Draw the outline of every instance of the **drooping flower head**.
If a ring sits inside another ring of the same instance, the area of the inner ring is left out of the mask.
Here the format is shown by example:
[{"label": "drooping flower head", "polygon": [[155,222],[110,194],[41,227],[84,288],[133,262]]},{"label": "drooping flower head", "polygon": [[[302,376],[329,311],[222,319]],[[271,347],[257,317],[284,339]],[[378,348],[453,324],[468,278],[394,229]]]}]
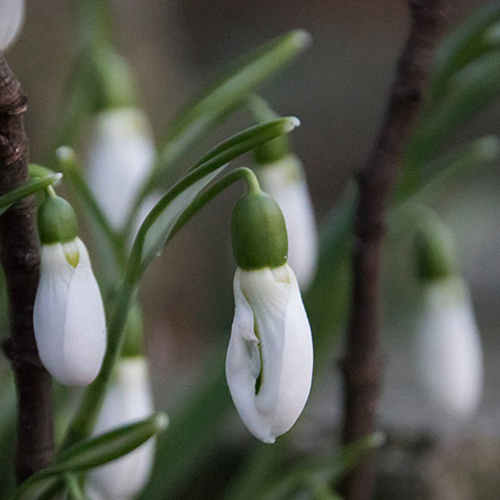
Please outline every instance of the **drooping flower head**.
[{"label": "drooping flower head", "polygon": [[238,265],[234,280],[235,312],[226,363],[226,376],[233,401],[245,425],[254,436],[266,443],[273,443],[276,437],[288,431],[300,415],[306,403],[311,388],[313,357],[311,331],[295,275],[287,263],[287,240],[285,223],[280,208],[271,197],[259,191],[250,193],[242,198],[235,206],[232,223],[233,249]]},{"label": "drooping flower head", "polygon": [[25,4],[24,0],[0,0],[0,50],[4,51],[14,42],[22,27],[25,15]]},{"label": "drooping flower head", "polygon": [[[149,417],[154,411],[153,401],[149,383],[147,360],[141,356],[121,358],[116,368],[115,379],[106,396],[94,433],[98,435]],[[90,498],[112,500],[131,500],[144,488],[151,472],[154,458],[155,438],[151,439],[128,454],[107,464],[91,470],[88,475],[88,486]]]},{"label": "drooping flower head", "polygon": [[95,136],[90,148],[88,163],[88,172],[89,184],[93,191],[99,204],[115,229],[122,229],[129,216],[143,182],[151,170],[155,153],[155,149],[152,134],[145,115],[138,108],[130,107],[121,107],[102,111],[96,118],[96,127]]},{"label": "drooping flower head", "polygon": [[459,273],[451,235],[444,225],[433,223],[426,230],[419,233],[416,243],[418,270],[423,302],[419,318],[416,341],[417,366],[420,380],[434,406],[439,411],[460,420],[472,416],[481,399],[483,380],[483,360],[481,342],[467,285]]},{"label": "drooping flower head", "polygon": [[105,315],[100,292],[94,276],[86,247],[77,236],[76,217],[70,204],[54,194],[41,204],[38,211],[38,225],[41,244],[41,259],[40,278],[34,306],[34,327],[35,337],[41,361],[49,372],[62,384],[72,386],[82,386],[90,384],[99,372],[106,348],[106,332]]}]

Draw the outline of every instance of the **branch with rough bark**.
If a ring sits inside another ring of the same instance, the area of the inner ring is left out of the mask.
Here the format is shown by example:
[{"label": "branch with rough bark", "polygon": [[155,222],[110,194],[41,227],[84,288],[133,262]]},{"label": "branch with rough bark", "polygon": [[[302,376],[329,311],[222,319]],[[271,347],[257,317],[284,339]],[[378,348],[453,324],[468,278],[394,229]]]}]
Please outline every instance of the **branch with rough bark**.
[{"label": "branch with rough bark", "polygon": [[[354,237],[352,261],[353,283],[351,309],[345,356],[342,363],[344,392],[344,418],[342,432],[342,444],[346,445],[368,436],[374,432],[376,424],[376,409],[380,391],[381,377],[381,363],[378,351],[379,294],[383,236],[385,231],[386,207],[400,167],[402,151],[416,116],[424,101],[432,60],[433,51],[443,31],[446,17],[444,0],[414,0],[410,2],[411,16],[411,29],[409,38],[398,64],[398,72],[391,94],[384,122],[375,147],[365,167],[358,174],[359,196],[353,228]],[[347,500],[369,500],[373,495],[375,476],[375,469],[372,456],[368,456],[346,476],[340,488],[343,495]]]},{"label": "branch with rough bark", "polygon": [[[17,482],[20,483],[37,471],[51,463],[53,456],[52,391],[51,378],[41,364],[37,352],[33,329],[33,308],[39,276],[39,246],[35,228],[36,211],[33,197],[29,197],[16,204],[0,217],[0,260],[4,271],[9,301],[10,336],[3,344],[4,350],[11,362],[15,377],[18,405],[17,449],[15,462]],[[4,56],[0,50],[0,194],[4,194],[21,185],[28,179],[28,140],[24,132],[23,115],[27,108],[27,100],[18,81],[8,66]]]}]

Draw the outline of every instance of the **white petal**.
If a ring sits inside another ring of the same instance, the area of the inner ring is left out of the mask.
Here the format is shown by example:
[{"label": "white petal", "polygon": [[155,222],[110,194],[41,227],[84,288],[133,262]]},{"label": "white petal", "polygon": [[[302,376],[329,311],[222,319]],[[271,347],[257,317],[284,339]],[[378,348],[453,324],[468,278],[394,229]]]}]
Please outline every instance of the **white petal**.
[{"label": "white petal", "polygon": [[[120,361],[117,367],[116,379],[108,393],[101,411],[95,431],[96,435],[140,420],[149,417],[154,411],[147,370],[146,360],[140,356],[135,358],[125,358]],[[139,492],[146,484],[152,468],[154,453],[154,439],[150,439],[140,447],[125,456],[106,465],[94,469],[88,474],[89,488],[95,492],[102,494],[102,498],[111,499],[129,499]]]},{"label": "white petal", "polygon": [[25,15],[25,4],[24,0],[0,0],[0,49],[5,51],[12,42],[13,42],[19,33],[22,27]]},{"label": "white petal", "polygon": [[425,303],[418,331],[417,344],[417,358],[420,378],[438,409],[459,418],[468,418],[476,409],[481,399],[483,378],[483,364],[481,342],[467,288],[461,280],[455,278],[438,282],[427,286]]},{"label": "white petal", "polygon": [[74,386],[82,386],[90,384],[96,377],[100,369],[106,348],[106,326],[104,308],[98,285],[93,274],[88,253],[83,243],[78,239],[80,256],[78,264],[72,277],[68,291],[63,352],[60,362],[65,374],[63,378],[57,377],[62,384]]},{"label": "white petal", "polygon": [[[252,434],[266,443],[273,443],[276,437],[289,430],[303,410],[310,390],[312,375],[312,347],[311,332],[295,276],[289,267],[286,265],[274,270],[266,269],[248,272],[237,269],[234,285],[236,308],[226,363],[226,375],[233,400],[243,421]],[[259,367],[262,367],[259,391],[256,395],[256,385],[259,374]]]},{"label": "white petal", "polygon": [[111,109],[102,113],[97,117],[96,134],[94,142],[91,147],[88,162],[88,171],[89,183],[100,205],[114,228],[120,229],[126,221],[138,193],[153,164],[155,152],[155,148],[152,135],[146,117],[139,109],[134,108]]},{"label": "white petal", "polygon": [[318,240],[316,223],[313,209],[304,173],[300,162],[295,156],[290,155],[274,163],[269,164],[257,169],[257,174],[263,190],[273,197],[277,202],[282,210],[286,223],[289,241],[289,252],[288,263],[295,273],[301,288],[306,288],[314,276],[317,262]]},{"label": "white petal", "polygon": [[68,292],[70,283],[75,270],[68,262],[63,252],[61,244],[41,245],[41,259],[40,278],[34,306],[34,329],[37,346],[42,363],[51,374],[58,379],[65,378],[65,369],[61,363],[64,340]]}]

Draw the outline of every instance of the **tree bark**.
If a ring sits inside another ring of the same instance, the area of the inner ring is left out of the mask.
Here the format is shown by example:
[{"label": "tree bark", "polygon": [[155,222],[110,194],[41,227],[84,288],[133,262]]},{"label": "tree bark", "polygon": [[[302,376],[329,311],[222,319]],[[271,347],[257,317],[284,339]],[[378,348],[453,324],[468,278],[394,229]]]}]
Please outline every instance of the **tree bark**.
[{"label": "tree bark", "polygon": [[[15,459],[16,477],[19,484],[37,471],[51,463],[53,456],[52,389],[50,376],[40,362],[33,333],[33,307],[39,278],[39,246],[35,228],[36,210],[34,197],[29,197],[14,205],[0,217],[0,260],[5,274],[9,303],[10,336],[3,344],[4,351],[11,362],[15,377],[18,407],[17,446]],[[4,56],[0,50],[0,195],[5,193],[23,184],[28,178],[28,140],[24,132],[23,115],[27,108],[27,99],[22,91],[21,86],[8,66]]]},{"label": "tree bark", "polygon": [[[376,425],[376,410],[381,384],[381,364],[378,348],[379,329],[378,325],[380,272],[385,224],[386,206],[399,170],[403,147],[425,96],[432,60],[433,51],[443,31],[446,17],[444,0],[410,0],[411,31],[405,48],[399,61],[396,79],[392,89],[384,122],[375,147],[366,165],[358,174],[359,195],[353,230],[354,234],[352,261],[353,283],[351,308],[345,356],[342,362],[344,398],[342,445],[347,445],[372,434]],[[340,487],[340,492],[346,500],[367,500],[373,497],[375,477],[374,455],[370,453],[361,463],[347,474]]]}]

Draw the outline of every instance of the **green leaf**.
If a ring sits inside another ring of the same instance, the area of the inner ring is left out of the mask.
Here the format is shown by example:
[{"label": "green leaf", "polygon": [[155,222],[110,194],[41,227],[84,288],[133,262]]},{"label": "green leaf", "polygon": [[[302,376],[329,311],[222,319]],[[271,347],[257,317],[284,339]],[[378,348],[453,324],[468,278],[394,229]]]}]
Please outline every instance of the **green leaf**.
[{"label": "green leaf", "polygon": [[481,111],[494,102],[500,97],[500,49],[486,54],[476,60],[454,75],[450,83],[450,90],[437,105],[428,109],[423,119],[417,127],[406,151],[405,158],[405,168],[412,170],[420,168],[433,158],[450,134],[456,130],[458,126],[465,124]]},{"label": "green leaf", "polygon": [[446,92],[449,82],[453,75],[472,61],[486,52],[500,45],[500,38],[492,34],[491,29],[497,28],[500,20],[500,3],[494,2],[477,11],[463,22],[460,26],[452,31],[445,39],[436,52],[434,69],[432,77],[432,98],[436,101],[442,98]]},{"label": "green leaf", "polygon": [[[293,116],[276,120],[249,128],[233,136],[216,147],[195,164],[188,174],[170,189],[157,204],[146,218],[141,227],[137,236],[136,241],[141,250],[140,268],[134,272],[136,279],[140,277],[154,258],[160,254],[179,218],[206,186],[233,160],[258,146],[294,129],[300,122]],[[134,249],[130,259],[134,260]]]},{"label": "green leaf", "polygon": [[21,186],[1,196],[0,197],[0,216],[12,206],[12,205],[26,197],[35,193],[49,186],[57,183],[62,177],[62,173],[57,173],[46,177],[34,178],[29,180]]},{"label": "green leaf", "polygon": [[396,190],[393,198],[396,205],[403,200],[409,200],[413,203],[424,198],[428,200],[430,196],[458,176],[468,171],[476,170],[483,165],[499,159],[500,155],[500,139],[494,136],[486,136],[475,140],[450,152],[442,154],[425,166],[417,170],[406,170]]},{"label": "green leaf", "polygon": [[70,472],[82,472],[107,463],[121,457],[134,450],[156,434],[165,430],[168,425],[168,417],[163,413],[158,413],[146,419],[120,428],[76,444],[68,448],[59,455],[55,464],[37,473],[21,485],[16,498],[25,498],[32,487],[37,485],[40,481],[44,481],[48,478]]},{"label": "green leaf", "polygon": [[[216,124],[242,104],[252,90],[290,61],[310,44],[310,36],[306,31],[296,30],[269,42],[241,60],[231,67],[215,82],[184,108],[170,127],[157,163],[147,184],[148,188],[153,188],[161,177],[165,175],[175,162],[191,148],[193,144],[213,129]],[[143,194],[147,194],[147,188]]]}]

